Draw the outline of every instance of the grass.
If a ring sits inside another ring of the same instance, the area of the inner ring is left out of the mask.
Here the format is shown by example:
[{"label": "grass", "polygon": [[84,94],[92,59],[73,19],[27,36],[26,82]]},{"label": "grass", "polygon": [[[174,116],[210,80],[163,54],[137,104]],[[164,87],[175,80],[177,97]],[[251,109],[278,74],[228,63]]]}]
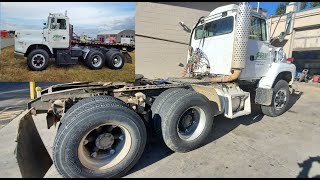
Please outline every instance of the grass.
[{"label": "grass", "polygon": [[99,81],[106,82],[112,81],[113,82],[133,82],[135,74],[135,52],[129,53],[133,60],[133,63],[126,63],[122,69],[118,70],[114,70],[110,69],[106,66],[99,70],[91,70],[82,63],[80,61],[77,65],[63,66],[58,66],[52,61],[49,62],[49,65],[46,70],[40,71],[31,71],[28,67],[26,58],[21,57],[16,59],[14,57],[14,46],[11,46],[1,49],[0,70],[0,81],[5,82],[21,81],[50,82],[72,82],[76,81],[85,82],[95,82]]}]

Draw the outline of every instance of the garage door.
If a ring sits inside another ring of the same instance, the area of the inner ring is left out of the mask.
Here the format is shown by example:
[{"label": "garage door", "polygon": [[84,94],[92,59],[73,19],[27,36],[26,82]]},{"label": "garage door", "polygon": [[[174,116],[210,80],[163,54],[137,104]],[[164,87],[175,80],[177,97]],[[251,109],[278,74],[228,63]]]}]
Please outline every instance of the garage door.
[{"label": "garage door", "polygon": [[297,72],[301,72],[304,69],[308,69],[310,74],[312,75],[316,74],[320,74],[320,26],[313,26],[315,27],[311,27],[300,29],[296,29],[293,42],[293,47],[292,56],[295,58],[294,63],[295,64],[297,68]]},{"label": "garage door", "polygon": [[316,26],[307,28],[300,29],[296,29],[295,35],[294,36],[293,47],[293,51],[297,51],[314,50],[320,50],[320,26]]},{"label": "garage door", "polygon": [[295,66],[296,64],[297,72],[302,72],[303,69],[308,69],[310,75],[320,75],[320,50],[309,50],[307,51],[294,51],[293,50],[292,55],[295,59],[294,62]]}]

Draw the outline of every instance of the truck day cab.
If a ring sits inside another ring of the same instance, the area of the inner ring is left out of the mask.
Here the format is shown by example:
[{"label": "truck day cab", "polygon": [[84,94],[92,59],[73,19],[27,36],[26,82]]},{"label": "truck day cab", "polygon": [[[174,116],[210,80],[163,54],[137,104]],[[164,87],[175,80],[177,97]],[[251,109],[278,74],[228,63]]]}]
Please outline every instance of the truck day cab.
[{"label": "truck day cab", "polygon": [[41,30],[24,30],[16,31],[15,38],[15,55],[27,57],[27,64],[30,69],[34,71],[40,71],[47,68],[50,58],[54,58],[57,65],[70,65],[77,64],[79,60],[83,60],[85,65],[91,69],[100,69],[106,65],[112,69],[121,69],[125,62],[132,62],[130,55],[127,53],[134,50],[134,45],[129,44],[111,43],[87,42],[82,42],[73,38],[73,27],[69,22],[69,18],[65,15],[59,13],[55,14],[50,13],[45,27]]},{"label": "truck day cab", "polygon": [[[47,113],[48,128],[59,122],[53,150],[53,161],[58,172],[64,177],[117,177],[125,175],[139,160],[144,150],[147,138],[146,127],[151,127],[170,149],[176,152],[187,152],[202,146],[205,140],[212,131],[212,126],[216,116],[221,115],[231,119],[250,114],[252,103],[260,105],[263,114],[274,117],[282,114],[286,111],[290,96],[290,87],[293,81],[296,67],[288,61],[282,49],[274,47],[270,44],[270,38],[265,17],[253,11],[246,2],[239,5],[231,5],[220,7],[214,10],[206,17],[200,18],[191,34],[186,72],[190,77],[150,80],[138,75],[134,83],[104,83],[100,82],[86,83],[74,83],[55,85],[43,90],[40,96],[28,103],[28,111],[20,123],[18,138],[17,159],[23,172],[40,172],[39,167],[44,171],[51,167],[42,159],[51,159],[47,153],[34,153],[34,142],[39,142],[39,149],[43,146],[40,136],[33,136],[37,130],[31,131],[35,128],[31,114]],[[47,154],[46,158],[37,154]]]}]

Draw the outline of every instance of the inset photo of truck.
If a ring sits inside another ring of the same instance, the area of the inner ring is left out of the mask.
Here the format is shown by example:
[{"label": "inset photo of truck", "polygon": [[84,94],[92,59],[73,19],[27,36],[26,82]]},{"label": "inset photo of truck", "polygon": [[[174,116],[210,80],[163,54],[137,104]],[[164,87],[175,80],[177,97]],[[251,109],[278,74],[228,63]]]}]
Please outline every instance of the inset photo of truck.
[{"label": "inset photo of truck", "polygon": [[24,81],[53,82],[88,81],[122,81],[129,82],[134,81],[135,65],[135,3],[88,2],[68,3],[61,2],[57,3],[49,2],[34,3],[28,2],[23,3],[3,2],[1,6],[1,42],[0,81]]}]

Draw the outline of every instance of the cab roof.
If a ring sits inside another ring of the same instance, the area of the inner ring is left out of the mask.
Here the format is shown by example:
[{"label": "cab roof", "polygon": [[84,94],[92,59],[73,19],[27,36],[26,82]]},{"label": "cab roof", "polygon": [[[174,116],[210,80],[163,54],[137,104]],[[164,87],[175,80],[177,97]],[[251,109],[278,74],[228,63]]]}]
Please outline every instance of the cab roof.
[{"label": "cab roof", "polygon": [[231,5],[227,5],[219,7],[213,10],[209,15],[210,16],[218,14],[224,12],[233,10],[237,10],[239,6],[235,4],[229,4]]},{"label": "cab roof", "polygon": [[[231,5],[227,5],[219,7],[215,9],[210,13],[208,17],[222,13],[227,11],[238,10],[239,6],[240,5],[233,4],[229,4]],[[256,12],[256,9],[255,11],[253,7],[252,9],[252,15],[254,15],[258,16],[262,18],[266,18],[266,16],[260,13]]]},{"label": "cab roof", "polygon": [[61,13],[49,13],[49,17],[57,17],[64,18],[68,18],[68,17]]}]

